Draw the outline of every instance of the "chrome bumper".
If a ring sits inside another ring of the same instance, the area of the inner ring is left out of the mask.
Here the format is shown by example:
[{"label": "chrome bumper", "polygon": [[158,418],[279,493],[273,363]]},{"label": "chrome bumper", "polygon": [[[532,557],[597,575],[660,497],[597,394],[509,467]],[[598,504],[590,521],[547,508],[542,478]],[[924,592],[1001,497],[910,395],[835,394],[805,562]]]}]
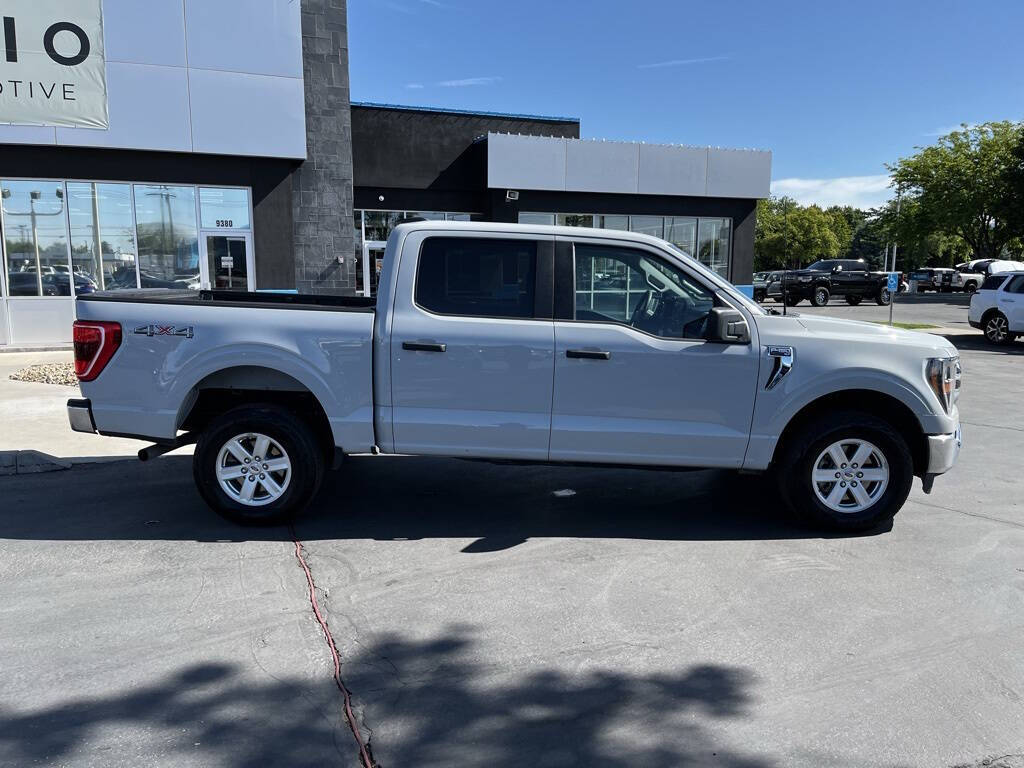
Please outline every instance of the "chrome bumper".
[{"label": "chrome bumper", "polygon": [[962,443],[961,431],[958,425],[956,430],[953,434],[933,435],[927,435],[929,451],[928,466],[926,474],[934,476],[948,472],[955,465]]},{"label": "chrome bumper", "polygon": [[67,403],[67,408],[70,425],[73,431],[87,433],[95,433],[96,429],[91,410],[91,402],[87,399],[70,399]]}]

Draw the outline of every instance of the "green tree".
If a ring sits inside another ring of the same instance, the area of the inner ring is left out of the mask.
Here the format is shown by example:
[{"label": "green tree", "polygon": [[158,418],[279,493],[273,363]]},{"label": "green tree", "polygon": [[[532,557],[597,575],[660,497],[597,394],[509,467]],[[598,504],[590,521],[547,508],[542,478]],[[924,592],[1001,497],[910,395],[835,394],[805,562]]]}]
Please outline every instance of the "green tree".
[{"label": "green tree", "polygon": [[824,211],[816,205],[801,206],[789,197],[773,198],[758,201],[755,235],[755,270],[759,270],[799,267],[820,259],[837,258],[844,247],[848,246],[852,235],[844,216],[838,211]]},{"label": "green tree", "polygon": [[[935,145],[919,149],[917,153],[888,166],[896,187],[902,194],[902,205],[913,209],[913,214],[897,225],[899,229],[912,236],[905,241],[908,245],[921,244],[931,235],[959,238],[977,258],[997,258],[1024,233],[1024,152],[1021,124],[1003,121],[974,126],[966,126],[939,139]],[[956,252],[955,244],[947,242],[944,250],[940,247],[938,252],[949,254]]]}]

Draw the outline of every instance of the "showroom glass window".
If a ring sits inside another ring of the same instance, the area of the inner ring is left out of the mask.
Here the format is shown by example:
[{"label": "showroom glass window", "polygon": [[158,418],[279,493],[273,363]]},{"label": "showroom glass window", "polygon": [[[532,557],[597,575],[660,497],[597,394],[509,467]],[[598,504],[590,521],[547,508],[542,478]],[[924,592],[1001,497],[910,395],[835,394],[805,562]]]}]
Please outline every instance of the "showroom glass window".
[{"label": "showroom glass window", "polygon": [[251,229],[249,197],[249,190],[240,188],[200,188],[200,197],[201,225],[203,229],[220,229],[224,228],[241,229]]},{"label": "showroom glass window", "polygon": [[199,283],[199,250],[196,214],[196,191],[194,187],[163,185],[134,185],[134,191],[138,244],[140,287],[198,288]]},{"label": "showroom glass window", "polygon": [[724,277],[728,277],[730,246],[730,219],[707,219],[703,218],[699,220],[698,237],[698,257],[701,262]]},{"label": "showroom glass window", "polygon": [[[576,243],[575,248],[576,320],[590,322],[612,322],[626,325],[659,337],[683,339],[700,339],[706,337],[707,319],[714,304],[714,298],[711,292],[691,279],[680,269],[648,252],[636,249]],[[617,276],[612,280],[606,279],[607,274]]]},{"label": "showroom glass window", "polygon": [[68,182],[67,186],[72,262],[77,293],[86,290],[117,290],[137,287],[135,229],[132,212],[130,184],[79,182]]},{"label": "showroom glass window", "polygon": [[415,301],[420,307],[439,314],[482,317],[533,318],[534,307],[537,243],[530,240],[484,238],[430,237],[425,240],[421,250],[416,282]]},{"label": "showroom glass window", "polygon": [[2,194],[2,217],[7,259],[9,296],[71,296],[68,258],[66,220],[66,203],[63,181],[5,180],[0,183]]}]

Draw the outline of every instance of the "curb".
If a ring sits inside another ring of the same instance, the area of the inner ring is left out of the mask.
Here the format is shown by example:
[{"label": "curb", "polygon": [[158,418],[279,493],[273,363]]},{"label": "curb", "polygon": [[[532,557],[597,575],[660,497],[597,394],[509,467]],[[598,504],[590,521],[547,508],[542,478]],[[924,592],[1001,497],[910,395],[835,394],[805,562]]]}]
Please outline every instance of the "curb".
[{"label": "curb", "polygon": [[69,469],[73,466],[71,462],[34,450],[26,450],[22,451],[0,451],[0,476],[42,473]]}]

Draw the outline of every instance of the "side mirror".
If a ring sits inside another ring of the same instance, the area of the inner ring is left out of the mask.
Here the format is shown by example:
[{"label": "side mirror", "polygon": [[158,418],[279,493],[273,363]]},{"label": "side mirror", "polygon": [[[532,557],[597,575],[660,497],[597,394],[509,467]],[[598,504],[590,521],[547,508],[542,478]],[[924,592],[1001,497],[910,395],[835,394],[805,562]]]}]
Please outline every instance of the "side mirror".
[{"label": "side mirror", "polygon": [[750,344],[750,331],[746,320],[740,311],[729,307],[712,307],[709,317],[709,331],[708,340],[717,343]]}]

